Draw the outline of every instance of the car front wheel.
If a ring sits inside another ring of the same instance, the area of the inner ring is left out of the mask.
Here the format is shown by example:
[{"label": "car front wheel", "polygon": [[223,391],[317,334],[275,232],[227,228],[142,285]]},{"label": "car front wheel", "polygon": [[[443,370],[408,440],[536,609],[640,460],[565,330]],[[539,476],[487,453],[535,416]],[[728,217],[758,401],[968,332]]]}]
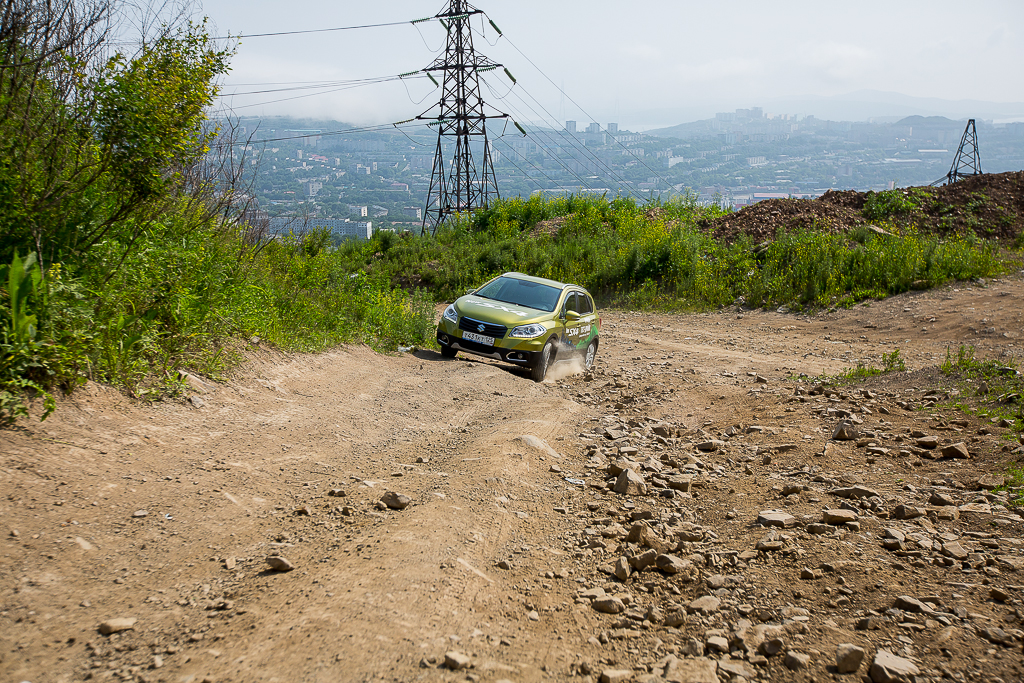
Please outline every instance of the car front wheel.
[{"label": "car front wheel", "polygon": [[532,379],[536,382],[542,382],[546,375],[547,371],[553,360],[555,349],[553,342],[548,342],[543,349],[536,365],[531,370]]}]

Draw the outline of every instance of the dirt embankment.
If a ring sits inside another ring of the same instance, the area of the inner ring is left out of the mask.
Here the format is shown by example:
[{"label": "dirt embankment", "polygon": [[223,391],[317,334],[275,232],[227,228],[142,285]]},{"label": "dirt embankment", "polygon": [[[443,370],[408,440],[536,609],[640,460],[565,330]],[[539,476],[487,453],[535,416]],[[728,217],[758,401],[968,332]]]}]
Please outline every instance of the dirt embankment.
[{"label": "dirt embankment", "polygon": [[[694,316],[606,313],[596,375],[536,385],[519,370],[475,359],[445,360],[430,351],[382,357],[362,348],[296,358],[256,357],[228,383],[193,382],[194,402],[137,405],[108,389],[90,384],[44,423],[25,421],[0,435],[3,583],[0,587],[0,679],[18,681],[648,681],[669,681],[972,680],[1022,680],[1024,521],[989,477],[1023,456],[1001,422],[957,412],[944,392],[971,392],[935,371],[949,346],[972,343],[980,356],[1021,362],[1023,284],[1019,278],[917,293],[816,317],[732,310]],[[898,347],[911,371],[825,392],[792,378],[874,363]],[[276,572],[267,557],[286,558],[293,570]],[[852,439],[832,438],[844,422]]]},{"label": "dirt embankment", "polygon": [[[974,176],[951,185],[937,187],[905,188],[916,207],[888,215],[884,218],[925,232],[943,235],[974,231],[981,237],[1014,240],[1024,229],[1024,171]],[[761,202],[715,220],[704,227],[716,237],[733,241],[743,234],[761,242],[773,239],[779,230],[808,229],[840,233],[875,222],[864,213],[870,194],[853,191],[830,191],[815,199],[773,199]]]}]

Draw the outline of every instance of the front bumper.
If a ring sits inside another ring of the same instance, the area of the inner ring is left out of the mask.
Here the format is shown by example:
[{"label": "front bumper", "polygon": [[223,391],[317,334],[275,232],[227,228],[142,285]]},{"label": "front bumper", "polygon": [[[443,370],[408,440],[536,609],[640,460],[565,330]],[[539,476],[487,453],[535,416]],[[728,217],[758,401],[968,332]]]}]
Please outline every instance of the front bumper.
[{"label": "front bumper", "polygon": [[445,320],[438,324],[436,336],[439,345],[472,354],[510,363],[524,367],[533,368],[540,360],[543,347],[546,342],[546,337],[539,337],[532,339],[516,339],[512,338],[496,339],[494,346],[488,346],[480,343],[462,339],[461,331],[454,325]]}]

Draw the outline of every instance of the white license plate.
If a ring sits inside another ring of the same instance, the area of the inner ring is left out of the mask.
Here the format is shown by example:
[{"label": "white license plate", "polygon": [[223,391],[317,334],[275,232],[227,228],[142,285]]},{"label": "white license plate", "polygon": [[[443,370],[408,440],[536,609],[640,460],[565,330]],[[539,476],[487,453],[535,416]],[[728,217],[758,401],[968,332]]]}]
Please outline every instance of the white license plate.
[{"label": "white license plate", "polygon": [[462,337],[463,339],[489,346],[493,346],[495,339],[491,337],[464,331]]}]

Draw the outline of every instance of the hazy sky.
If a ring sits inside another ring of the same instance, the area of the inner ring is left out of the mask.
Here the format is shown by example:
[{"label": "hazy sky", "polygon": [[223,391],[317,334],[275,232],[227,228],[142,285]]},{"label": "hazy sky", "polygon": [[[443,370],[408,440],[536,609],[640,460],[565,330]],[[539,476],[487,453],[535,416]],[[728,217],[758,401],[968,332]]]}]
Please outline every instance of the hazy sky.
[{"label": "hazy sky", "polygon": [[[488,14],[519,49],[596,120],[636,130],[675,124],[742,107],[762,106],[768,113],[818,115],[814,98],[832,98],[867,89],[917,97],[1007,103],[1024,103],[1024,0],[860,0],[856,2],[720,0],[716,2],[571,0],[480,0],[474,5]],[[427,66],[444,47],[445,31],[436,21],[422,24],[307,35],[242,39],[224,93],[268,89],[252,85],[270,82],[335,81],[397,75]],[[220,33],[247,34],[411,20],[436,14],[447,4],[442,0],[385,0],[374,2],[307,0],[204,0],[204,10]],[[377,84],[271,104],[267,101],[304,94],[300,91],[236,96],[230,100],[237,114],[310,116],[363,124],[387,123],[413,117],[440,96],[427,79]],[[500,71],[488,73],[485,99],[522,122],[548,118],[541,105],[556,119],[590,120],[488,25],[483,36],[473,35],[477,50],[508,67],[520,82],[502,102],[511,84]],[[950,115],[974,115],[975,104],[965,104]],[[1024,105],[1009,116],[1024,118]],[[934,113],[927,108],[906,113]]]}]

